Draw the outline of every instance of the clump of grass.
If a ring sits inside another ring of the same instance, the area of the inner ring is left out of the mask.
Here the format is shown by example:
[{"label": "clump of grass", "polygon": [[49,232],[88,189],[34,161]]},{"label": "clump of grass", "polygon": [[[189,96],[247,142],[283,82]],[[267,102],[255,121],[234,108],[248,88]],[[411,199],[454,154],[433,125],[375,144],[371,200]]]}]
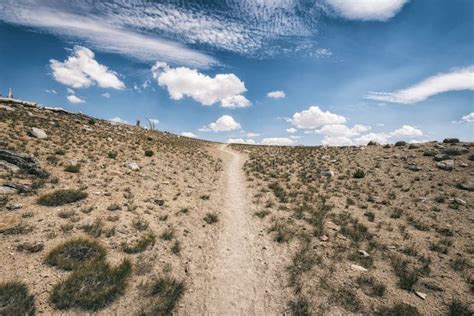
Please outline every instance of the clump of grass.
[{"label": "clump of grass", "polygon": [[156,240],[156,236],[152,233],[148,233],[143,236],[139,239],[129,244],[130,243],[124,243],[122,244],[122,248],[125,253],[132,254],[139,253],[145,251],[149,246],[153,246]]},{"label": "clump of grass", "polygon": [[357,169],[353,174],[353,178],[360,179],[365,177],[365,172],[363,170],[359,169]]},{"label": "clump of grass", "polygon": [[96,238],[100,237],[102,233],[104,224],[103,225],[102,219],[98,218],[94,220],[94,222],[82,225],[81,229],[89,235]]},{"label": "clump of grass", "polygon": [[80,167],[82,167],[78,164],[74,165],[67,165],[64,169],[65,172],[74,173],[79,173],[80,171]]},{"label": "clump of grass", "polygon": [[258,211],[254,213],[254,215],[260,218],[263,218],[270,214],[270,211],[266,210],[260,210],[262,211]]},{"label": "clump of grass", "polygon": [[295,301],[290,301],[289,305],[292,315],[299,316],[309,316],[311,315],[309,307],[309,304],[306,299],[300,296],[299,295]]},{"label": "clump of grass", "polygon": [[285,189],[277,182],[273,182],[267,187],[273,191],[274,195],[278,198],[281,203],[286,203],[288,199]]},{"label": "clump of grass", "polygon": [[360,224],[357,220],[353,220],[353,222],[345,225],[341,227],[341,233],[345,236],[350,238],[355,242],[360,242],[366,240],[371,240],[374,236],[369,232],[367,227],[361,223]]},{"label": "clump of grass", "polygon": [[204,216],[203,220],[208,224],[213,224],[217,222],[218,222],[218,215],[214,213],[208,213]]},{"label": "clump of grass", "polygon": [[46,194],[41,196],[37,201],[38,204],[44,206],[59,206],[76,202],[84,199],[88,196],[86,192],[83,192],[79,190],[57,190],[53,192],[48,194]]},{"label": "clump of grass", "polygon": [[48,265],[57,267],[64,270],[73,270],[87,263],[101,261],[105,258],[106,250],[98,242],[82,238],[69,240],[53,248],[48,254],[45,261]]},{"label": "clump of grass", "polygon": [[58,214],[59,217],[65,219],[78,215],[77,214],[74,210],[61,210]]},{"label": "clump of grass", "polygon": [[362,275],[358,277],[356,281],[359,286],[363,291],[366,294],[373,297],[382,297],[384,294],[386,289],[385,285],[381,282],[377,281],[374,277],[370,276]]},{"label": "clump of grass", "polygon": [[176,240],[171,248],[171,252],[176,255],[179,255],[181,251],[181,244],[179,240]]},{"label": "clump of grass", "polygon": [[160,236],[161,239],[164,240],[172,240],[174,237],[174,229],[170,228],[167,228]]},{"label": "clump of grass", "polygon": [[422,315],[418,312],[417,308],[407,304],[403,303],[400,303],[389,307],[387,306],[382,307],[378,312],[374,313],[379,316],[418,316]]},{"label": "clump of grass", "polygon": [[94,311],[98,310],[108,305],[114,301],[124,293],[129,275],[131,274],[132,266],[129,260],[124,260],[118,267],[112,267],[104,261],[90,263],[81,267],[75,271],[65,280],[60,282],[54,286],[51,296],[51,301],[57,308],[62,310],[72,308],[77,308],[85,310]]},{"label": "clump of grass", "polygon": [[117,157],[118,153],[115,151],[109,151],[107,155],[109,157],[107,158],[114,159]]},{"label": "clump of grass", "polygon": [[32,227],[27,225],[23,223],[18,223],[20,224],[11,227],[5,228],[0,230],[0,234],[9,235],[19,235],[26,234],[30,233],[33,229]]},{"label": "clump of grass", "polygon": [[33,295],[30,295],[29,291],[27,287],[24,283],[15,281],[8,282],[4,282],[0,283],[0,315],[35,315],[35,299]]},{"label": "clump of grass", "polygon": [[331,299],[335,303],[342,307],[346,310],[351,312],[356,313],[360,311],[362,307],[362,304],[354,292],[349,289],[345,288],[341,288],[334,292],[334,293]]},{"label": "clump of grass", "polygon": [[468,305],[456,299],[455,298],[448,306],[448,310],[447,315],[450,316],[469,316],[473,315],[473,312]]},{"label": "clump of grass", "polygon": [[175,279],[169,276],[165,276],[167,277],[162,277],[152,282],[148,290],[148,295],[153,297],[153,300],[149,306],[142,310],[141,315],[171,315],[174,309],[184,293],[186,287],[185,286],[184,282]]},{"label": "clump of grass", "polygon": [[145,151],[145,156],[148,157],[152,157],[154,153],[152,150],[148,149],[146,150]]},{"label": "clump of grass", "polygon": [[39,242],[33,243],[27,242],[23,242],[25,243],[18,244],[16,248],[16,250],[20,252],[24,252],[35,253],[40,251],[43,250],[44,246],[44,244]]},{"label": "clump of grass", "polygon": [[278,242],[279,243],[287,242],[291,240],[293,236],[293,232],[290,229],[284,222],[280,221],[278,221],[271,227],[270,232],[275,232],[274,241]]},{"label": "clump of grass", "polygon": [[401,217],[403,213],[403,210],[399,208],[395,208],[390,215],[390,218],[397,219]]},{"label": "clump of grass", "polygon": [[418,280],[419,271],[409,266],[408,262],[403,260],[401,257],[395,256],[392,259],[392,266],[395,272],[399,279],[399,283],[398,284],[400,288],[408,291],[412,290],[414,286]]},{"label": "clump of grass", "polygon": [[149,222],[146,221],[141,218],[137,218],[132,221],[132,226],[139,231],[143,231],[147,229],[149,225]]}]

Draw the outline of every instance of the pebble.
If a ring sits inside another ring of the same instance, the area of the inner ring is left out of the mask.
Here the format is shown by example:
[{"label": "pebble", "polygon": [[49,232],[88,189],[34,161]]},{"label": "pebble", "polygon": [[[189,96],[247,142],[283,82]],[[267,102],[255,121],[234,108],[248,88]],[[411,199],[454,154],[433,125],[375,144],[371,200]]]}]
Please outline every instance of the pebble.
[{"label": "pebble", "polygon": [[350,268],[351,268],[352,271],[366,272],[369,271],[365,268],[359,265],[351,264]]}]

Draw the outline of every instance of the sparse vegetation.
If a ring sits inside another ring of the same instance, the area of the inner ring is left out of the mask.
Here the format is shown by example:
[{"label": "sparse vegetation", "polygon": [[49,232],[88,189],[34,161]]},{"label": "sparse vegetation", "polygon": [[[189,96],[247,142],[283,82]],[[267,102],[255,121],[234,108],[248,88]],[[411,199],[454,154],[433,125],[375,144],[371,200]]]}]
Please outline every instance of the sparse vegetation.
[{"label": "sparse vegetation", "polygon": [[107,251],[98,242],[82,238],[78,238],[67,241],[57,246],[50,251],[46,257],[45,262],[50,265],[65,270],[73,270],[85,264],[104,260]]},{"label": "sparse vegetation", "polygon": [[84,199],[87,197],[87,193],[82,191],[76,190],[58,190],[51,193],[43,195],[37,200],[37,204],[44,206],[61,206],[67,204],[73,203]]},{"label": "sparse vegetation", "polygon": [[9,282],[4,282],[0,283],[0,315],[4,316],[11,315],[35,315],[35,300],[34,296],[29,293],[27,286],[23,283],[15,281],[11,281]]},{"label": "sparse vegetation", "polygon": [[142,310],[141,315],[172,315],[174,309],[184,293],[185,289],[185,284],[169,276],[165,276],[151,282],[148,289],[147,294],[152,298],[152,302],[148,306]]},{"label": "sparse vegetation", "polygon": [[214,213],[208,213],[203,217],[204,221],[208,224],[213,224],[218,222],[218,215]]}]

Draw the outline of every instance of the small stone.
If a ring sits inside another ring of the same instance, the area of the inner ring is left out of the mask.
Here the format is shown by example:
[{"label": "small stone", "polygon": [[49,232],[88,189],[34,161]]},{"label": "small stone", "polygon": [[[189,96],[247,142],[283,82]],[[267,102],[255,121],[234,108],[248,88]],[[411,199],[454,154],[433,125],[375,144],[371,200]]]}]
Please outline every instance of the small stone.
[{"label": "small stone", "polygon": [[434,160],[437,161],[441,161],[450,159],[450,156],[446,154],[437,154],[434,156]]},{"label": "small stone", "polygon": [[7,162],[5,161],[0,161],[0,168],[4,169],[12,173],[18,173],[21,169],[15,165]]},{"label": "small stone", "polygon": [[334,177],[335,173],[333,171],[329,170],[325,171],[323,171],[319,174],[322,176],[327,177]]},{"label": "small stone", "polygon": [[129,162],[127,166],[130,170],[134,171],[138,171],[140,169],[139,165],[135,162],[130,162],[130,164]]},{"label": "small stone", "polygon": [[16,189],[6,186],[0,186],[0,195],[7,195],[16,193]]},{"label": "small stone", "polygon": [[358,250],[358,252],[362,257],[366,258],[370,257],[370,254],[368,253],[364,250]]},{"label": "small stone", "polygon": [[428,295],[422,292],[416,291],[415,290],[415,294],[422,299],[425,300],[427,296]]},{"label": "small stone", "polygon": [[434,157],[436,154],[437,156],[437,151],[436,151],[432,149],[428,149],[424,151],[423,155],[425,156]]},{"label": "small stone", "polygon": [[323,235],[319,237],[320,241],[324,241],[324,242],[329,240],[329,237],[325,235]]},{"label": "small stone", "polygon": [[450,171],[454,169],[454,161],[452,160],[448,160],[441,162],[437,162],[436,165],[438,168],[443,170]]},{"label": "small stone", "polygon": [[43,129],[39,129],[39,128],[32,127],[30,131],[30,135],[36,138],[41,139],[45,139],[47,138],[47,134],[46,133]]},{"label": "small stone", "polygon": [[418,166],[414,164],[410,164],[409,166],[408,164],[408,169],[412,171],[418,171],[422,170],[421,167]]},{"label": "small stone", "polygon": [[465,206],[467,203],[467,202],[459,198],[454,198],[454,202],[457,204]]},{"label": "small stone", "polygon": [[350,268],[351,268],[352,271],[366,272],[369,271],[365,268],[359,265],[351,264]]},{"label": "small stone", "polygon": [[474,182],[462,182],[464,183],[459,183],[458,186],[459,189],[470,191],[474,191]]}]

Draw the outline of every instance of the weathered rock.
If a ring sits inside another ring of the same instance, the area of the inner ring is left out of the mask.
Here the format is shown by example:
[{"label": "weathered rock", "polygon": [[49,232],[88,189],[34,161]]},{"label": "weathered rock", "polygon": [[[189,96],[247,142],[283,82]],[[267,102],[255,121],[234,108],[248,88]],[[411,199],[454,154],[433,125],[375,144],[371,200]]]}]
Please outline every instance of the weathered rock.
[{"label": "weathered rock", "polygon": [[440,169],[448,171],[450,171],[454,169],[454,161],[452,160],[444,160],[446,161],[438,162],[437,161],[436,166]]},{"label": "weathered rock", "polygon": [[453,156],[462,155],[468,153],[469,151],[467,148],[459,146],[455,146],[457,147],[450,147],[443,150],[443,153],[448,155]]},{"label": "weathered rock", "polygon": [[436,155],[437,155],[438,152],[436,150],[432,149],[429,149],[425,150],[423,155],[425,156],[434,157]]},{"label": "weathered rock", "polygon": [[434,160],[437,161],[441,161],[450,159],[450,156],[446,154],[437,154],[434,156]]},{"label": "weathered rock", "polygon": [[140,166],[135,162],[131,162],[127,164],[127,166],[130,170],[135,171],[136,171],[140,170]]},{"label": "weathered rock", "polygon": [[46,139],[48,137],[46,133],[43,129],[32,127],[29,133],[30,135],[39,139]]},{"label": "weathered rock", "polygon": [[352,271],[365,272],[369,271],[365,268],[359,265],[351,264],[351,266],[350,267]]},{"label": "weathered rock", "polygon": [[325,171],[321,171],[320,175],[322,176],[329,177],[334,177],[335,173],[333,171],[329,170]]},{"label": "weathered rock", "polygon": [[17,166],[31,174],[41,178],[48,178],[49,174],[37,166],[36,162],[33,157],[28,155],[24,153],[18,153],[6,150],[0,150],[0,160],[2,160]]},{"label": "weathered rock", "polygon": [[325,235],[323,235],[319,237],[320,241],[324,241],[324,242],[329,240],[329,237]]},{"label": "weathered rock", "polygon": [[474,154],[471,154],[468,159],[471,161],[474,161]]},{"label": "weathered rock", "polygon": [[397,141],[395,144],[396,147],[406,146],[404,145],[408,144],[404,141]]},{"label": "weathered rock", "polygon": [[408,148],[411,149],[415,149],[420,148],[420,145],[415,143],[411,143],[413,144],[410,144]]},{"label": "weathered rock", "polygon": [[474,191],[474,182],[469,182],[469,181],[467,182],[463,182],[458,184],[457,187],[460,189],[470,191]]},{"label": "weathered rock", "polygon": [[458,143],[460,142],[458,138],[445,138],[443,141],[443,143]]},{"label": "weathered rock", "polygon": [[420,167],[415,164],[409,164],[407,168],[412,171],[418,171],[422,170],[421,167]]},{"label": "weathered rock", "polygon": [[373,141],[368,141],[370,142],[366,145],[369,146],[378,146],[379,144],[377,142]]},{"label": "weathered rock", "polygon": [[0,104],[0,109],[3,109],[8,111],[12,111],[15,110],[11,107],[3,104]]},{"label": "weathered rock", "polygon": [[8,186],[0,186],[0,195],[6,195],[15,194],[16,192],[16,190],[15,189]]},{"label": "weathered rock", "polygon": [[422,299],[425,300],[427,296],[427,294],[417,291],[415,291],[415,294]]},{"label": "weathered rock", "polygon": [[20,170],[20,168],[12,164],[5,161],[0,161],[0,168],[3,169],[4,169],[12,173],[18,173]]},{"label": "weathered rock", "polygon": [[467,202],[459,198],[454,198],[454,202],[457,204],[465,206],[467,203]]},{"label": "weathered rock", "polygon": [[370,254],[368,253],[364,250],[358,250],[358,252],[362,257],[366,258],[370,257]]}]

